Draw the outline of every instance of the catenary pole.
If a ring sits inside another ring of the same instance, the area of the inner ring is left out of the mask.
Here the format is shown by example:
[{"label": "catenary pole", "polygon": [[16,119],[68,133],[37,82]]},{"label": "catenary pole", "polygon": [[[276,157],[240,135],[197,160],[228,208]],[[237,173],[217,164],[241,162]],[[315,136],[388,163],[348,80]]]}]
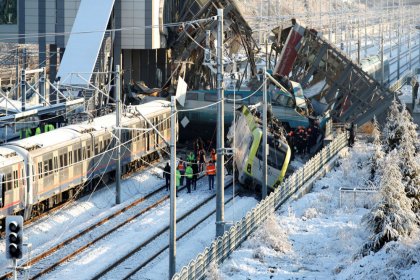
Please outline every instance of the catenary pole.
[{"label": "catenary pole", "polygon": [[262,199],[266,198],[267,194],[267,141],[267,90],[267,85],[266,68],[264,68],[263,73],[264,73],[263,88],[263,137],[262,141],[263,149],[263,170],[262,168],[263,173],[262,194]]},{"label": "catenary pole", "polygon": [[171,95],[171,130],[170,151],[171,155],[170,162],[171,171],[170,178],[170,221],[169,252],[169,279],[171,279],[175,273],[176,269],[176,178],[175,174],[176,170],[176,97]]},{"label": "catenary pole", "polygon": [[223,9],[217,9],[218,28],[217,33],[217,85],[218,99],[219,101],[217,109],[218,116],[217,121],[217,178],[216,209],[216,236],[222,236],[224,232],[224,100],[223,77]]},{"label": "catenary pole", "polygon": [[116,174],[115,178],[116,182],[116,204],[120,204],[121,202],[121,186],[120,182],[121,174],[121,142],[122,144],[121,137],[121,129],[120,125],[121,113],[121,104],[120,97],[121,93],[120,78],[120,65],[116,65],[115,71],[116,69],[115,77],[116,81],[115,85],[116,99],[116,118],[117,136],[118,140],[117,141],[117,159]]}]

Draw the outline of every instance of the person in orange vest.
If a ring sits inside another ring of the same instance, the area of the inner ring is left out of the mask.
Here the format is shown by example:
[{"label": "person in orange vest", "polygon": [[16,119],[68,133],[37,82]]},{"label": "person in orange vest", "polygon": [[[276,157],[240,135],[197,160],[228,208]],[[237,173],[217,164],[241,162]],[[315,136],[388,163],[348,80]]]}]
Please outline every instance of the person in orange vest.
[{"label": "person in orange vest", "polygon": [[216,174],[216,168],[214,163],[211,159],[206,168],[206,173],[209,179],[209,190],[213,190],[214,188],[214,178]]},{"label": "person in orange vest", "polygon": [[217,155],[215,150],[214,147],[211,151],[211,160],[214,162],[216,162],[217,158]]},{"label": "person in orange vest", "polygon": [[177,169],[179,170],[181,175],[180,180],[180,185],[182,188],[183,184],[185,171],[185,162],[184,162],[182,157],[181,157],[178,163]]}]

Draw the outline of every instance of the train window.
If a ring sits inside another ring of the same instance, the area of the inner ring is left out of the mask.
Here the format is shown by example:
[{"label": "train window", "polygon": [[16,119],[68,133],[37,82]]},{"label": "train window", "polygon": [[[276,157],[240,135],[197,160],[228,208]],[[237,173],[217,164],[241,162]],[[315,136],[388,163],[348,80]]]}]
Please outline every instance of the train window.
[{"label": "train window", "polygon": [[99,149],[102,154],[103,151],[103,141],[100,141],[99,145]]},{"label": "train window", "polygon": [[18,188],[18,171],[16,170],[14,171],[13,172],[13,177],[14,175],[13,182],[14,188]]},{"label": "train window", "polygon": [[68,165],[67,158],[67,153],[65,153],[64,156],[64,166],[67,166]]},{"label": "train window", "polygon": [[250,101],[251,104],[255,104],[259,102],[262,102],[262,96],[257,96],[253,95],[255,96],[251,96]]},{"label": "train window", "polygon": [[233,103],[234,98],[235,99],[235,103],[237,104],[241,104],[242,102],[241,98],[243,98],[239,95],[235,94],[236,95],[232,94],[231,94],[227,95],[227,97],[228,101],[227,99],[226,102],[231,103]]},{"label": "train window", "polygon": [[87,157],[89,160],[91,156],[91,152],[90,147],[91,149],[90,145],[88,146],[87,147]]},{"label": "train window", "polygon": [[48,176],[49,167],[48,169],[49,166],[48,165],[48,160],[44,161],[44,176]]},{"label": "train window", "polygon": [[186,97],[187,100],[198,100],[198,93],[196,92],[187,92]]},{"label": "train window", "polygon": [[78,161],[82,161],[82,150],[80,147],[78,150]]},{"label": "train window", "polygon": [[73,153],[74,164],[75,163],[79,162],[78,161],[77,152],[77,150],[74,150]]},{"label": "train window", "polygon": [[60,167],[63,167],[64,165],[63,159],[63,155],[60,155],[59,157]]},{"label": "train window", "polygon": [[99,153],[98,147],[98,143],[95,143],[95,147],[94,145],[95,151],[95,155],[98,155]]},{"label": "train window", "polygon": [[12,190],[12,174],[10,173],[6,175],[6,189],[7,191]]},{"label": "train window", "polygon": [[42,168],[43,164],[44,163],[40,162],[38,164],[38,177],[41,179],[43,176],[43,172]]},{"label": "train window", "polygon": [[54,159],[54,172],[57,173],[59,171],[58,166],[58,162],[57,157],[52,158]]},{"label": "train window", "polygon": [[68,154],[69,164],[70,166],[73,162],[72,154],[71,150]]},{"label": "train window", "polygon": [[52,174],[53,170],[53,160],[51,159],[48,160],[49,174]]},{"label": "train window", "polygon": [[217,102],[218,101],[218,97],[217,94],[213,93],[205,93],[204,98],[205,101]]}]

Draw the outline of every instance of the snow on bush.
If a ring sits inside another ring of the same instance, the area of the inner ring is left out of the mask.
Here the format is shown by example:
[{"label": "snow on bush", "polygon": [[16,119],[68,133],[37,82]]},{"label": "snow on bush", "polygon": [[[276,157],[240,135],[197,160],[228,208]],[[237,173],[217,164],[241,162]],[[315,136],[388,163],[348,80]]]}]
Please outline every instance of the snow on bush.
[{"label": "snow on bush", "polygon": [[221,280],[223,279],[220,274],[218,266],[215,262],[212,262],[209,267],[205,274],[205,279],[212,280]]},{"label": "snow on bush", "polygon": [[403,129],[400,123],[400,109],[397,99],[396,101],[395,97],[389,109],[387,120],[384,130],[384,149],[387,154],[398,147],[400,143]]},{"label": "snow on bush", "polygon": [[256,231],[253,235],[251,240],[251,248],[256,249],[256,254],[259,258],[263,255],[266,248],[271,249],[277,252],[282,253],[286,253],[291,250],[291,246],[288,240],[287,232],[281,228],[275,216],[271,214],[267,219]]},{"label": "snow on bush", "polygon": [[365,255],[372,251],[376,252],[382,248],[387,242],[398,240],[402,236],[409,236],[416,227],[415,222],[415,216],[411,210],[411,202],[404,193],[404,186],[402,182],[402,176],[398,164],[400,164],[395,150],[386,157],[384,166],[382,166],[383,170],[383,175],[380,182],[380,189],[381,199],[368,214],[363,217],[363,221],[372,233],[370,239],[365,245],[361,253]]}]

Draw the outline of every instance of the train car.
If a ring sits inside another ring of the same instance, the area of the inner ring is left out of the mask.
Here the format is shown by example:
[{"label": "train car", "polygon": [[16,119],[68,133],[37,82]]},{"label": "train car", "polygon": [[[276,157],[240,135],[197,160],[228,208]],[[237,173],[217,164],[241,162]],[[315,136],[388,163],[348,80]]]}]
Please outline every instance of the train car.
[{"label": "train car", "polygon": [[[262,180],[263,153],[262,142],[262,128],[258,118],[251,113],[247,106],[242,106],[238,111],[235,121],[235,125],[231,126],[228,134],[228,138],[234,150],[235,158],[235,165],[238,172],[238,178],[239,182],[246,186],[262,186]],[[271,128],[268,134],[268,142],[269,148],[267,160],[268,166],[267,172],[268,176],[268,188],[275,189],[283,180],[285,175],[290,161],[291,151],[286,141],[283,141],[276,131]]]},{"label": "train car", "polygon": [[0,147],[0,216],[0,220],[2,220],[8,215],[22,211],[24,209],[25,193],[25,182],[26,172],[24,158],[13,150],[4,147]]},{"label": "train car", "polygon": [[[0,174],[6,179],[2,185],[3,190],[9,190],[9,173],[13,168],[12,181],[20,191],[16,190],[13,193],[14,198],[12,202],[19,205],[11,210],[4,207],[11,203],[7,193],[3,196],[4,202],[0,211],[8,214],[17,213],[24,215],[25,220],[45,211],[67,200],[85,189],[89,189],[98,180],[107,181],[115,175],[118,142],[115,136],[117,132],[115,126],[116,119],[115,112],[84,123],[61,128],[42,134],[9,143],[0,148],[6,156],[0,156]],[[156,153],[166,147],[166,143],[170,140],[170,103],[166,101],[155,101],[140,105],[128,107],[121,118],[121,161],[123,172],[141,164],[146,160],[156,157]],[[13,152],[15,159],[11,160]],[[16,178],[14,169],[18,174]]]},{"label": "train car", "polygon": [[[383,81],[382,80],[382,75],[381,60],[379,56],[378,55],[375,55],[368,57],[361,60],[360,65],[363,70],[369,74],[376,80],[379,82]],[[386,85],[389,81],[389,77],[390,73],[389,62],[388,60],[384,60],[384,76],[383,80]]]}]

